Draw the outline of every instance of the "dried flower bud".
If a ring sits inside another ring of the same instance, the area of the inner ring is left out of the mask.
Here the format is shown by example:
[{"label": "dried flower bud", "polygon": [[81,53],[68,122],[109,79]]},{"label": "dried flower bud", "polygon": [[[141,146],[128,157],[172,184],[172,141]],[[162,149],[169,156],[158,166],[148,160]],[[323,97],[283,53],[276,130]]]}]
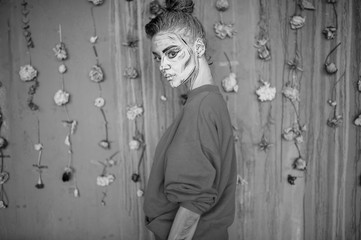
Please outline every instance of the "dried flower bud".
[{"label": "dried flower bud", "polygon": [[39,176],[37,184],[34,186],[38,189],[43,189],[45,186],[43,182],[41,177]]},{"label": "dried flower bud", "polygon": [[0,209],[4,209],[8,207],[6,203],[2,200],[0,200]]},{"label": "dried flower bud", "polygon": [[216,5],[217,10],[220,11],[225,11],[229,8],[229,4],[228,0],[217,0]]},{"label": "dried flower bud", "polygon": [[91,42],[89,43],[95,44],[97,42],[98,36],[91,36],[89,40]]},{"label": "dried flower bud", "polygon": [[98,6],[103,4],[104,2],[104,0],[87,0],[92,3],[94,4],[92,5]]},{"label": "dried flower bud", "polygon": [[303,171],[306,170],[306,165],[307,165],[305,160],[300,157],[296,159],[295,160],[293,164],[293,168],[299,170]]},{"label": "dried flower bud", "polygon": [[325,37],[327,40],[331,40],[335,38],[337,30],[337,28],[332,26],[329,26],[325,28],[322,32]]},{"label": "dried flower bud", "polygon": [[336,63],[326,63],[325,65],[325,69],[328,74],[335,74],[338,70],[335,64]]},{"label": "dried flower bud", "polygon": [[134,139],[129,142],[129,146],[131,150],[138,150],[140,147],[140,142],[138,140]]},{"label": "dried flower bud", "polygon": [[38,73],[36,69],[33,66],[29,65],[25,65],[20,67],[19,76],[20,74],[20,79],[25,82],[30,81],[31,81],[36,78]]},{"label": "dried flower bud", "polygon": [[105,140],[101,140],[98,144],[99,146],[105,149],[109,149],[110,148],[110,144],[109,141]]},{"label": "dried flower bud", "polygon": [[142,190],[138,189],[137,191],[137,195],[138,197],[142,197],[144,194],[144,192]]},{"label": "dried flower bud", "polygon": [[92,65],[91,71],[89,73],[89,77],[91,81],[98,83],[103,81],[104,79],[104,75],[102,70],[100,66],[96,65],[94,65],[93,67]]},{"label": "dried flower bud", "polygon": [[67,69],[65,65],[63,64],[61,64],[58,69],[59,73],[63,74],[64,73],[68,70]]},{"label": "dried flower bud", "polygon": [[298,29],[303,27],[305,22],[305,17],[299,16],[293,16],[290,22],[291,28],[291,29],[296,30],[294,29]]},{"label": "dried flower bud", "polygon": [[36,143],[38,144],[34,144],[34,149],[37,151],[41,151],[43,149],[43,145],[40,143]]},{"label": "dried flower bud", "polygon": [[101,108],[105,105],[105,101],[104,98],[100,97],[99,97],[95,99],[94,104],[96,107]]},{"label": "dried flower bud", "polygon": [[222,80],[222,86],[225,92],[237,92],[239,87],[238,86],[236,78],[236,74],[234,73],[230,73],[229,76],[228,76]]},{"label": "dried flower bud", "polygon": [[54,96],[54,102],[59,106],[61,106],[67,104],[69,101],[70,94],[65,91],[61,90],[58,90]]},{"label": "dried flower bud", "polygon": [[66,167],[64,170],[62,177],[62,181],[65,182],[67,182],[71,180],[73,176],[73,169],[69,167]]},{"label": "dried flower bud", "polygon": [[138,182],[140,179],[140,175],[136,173],[133,173],[131,177],[131,180],[134,182]]},{"label": "dried flower bud", "polygon": [[10,176],[8,172],[2,171],[4,172],[0,172],[0,185],[1,185],[7,182]]},{"label": "dried flower bud", "polygon": [[0,137],[0,149],[4,149],[8,146],[8,142],[4,137]]},{"label": "dried flower bud", "polygon": [[296,184],[295,183],[295,180],[298,178],[296,176],[288,175],[287,178],[288,183],[292,185]]}]

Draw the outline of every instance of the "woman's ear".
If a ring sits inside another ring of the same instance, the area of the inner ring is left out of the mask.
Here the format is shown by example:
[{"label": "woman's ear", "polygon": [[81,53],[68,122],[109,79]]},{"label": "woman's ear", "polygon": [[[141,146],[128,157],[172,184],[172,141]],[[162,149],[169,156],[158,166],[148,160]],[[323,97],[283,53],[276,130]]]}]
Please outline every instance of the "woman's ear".
[{"label": "woman's ear", "polygon": [[197,56],[198,57],[202,57],[205,53],[205,45],[202,39],[201,38],[197,38],[195,42],[195,48]]}]

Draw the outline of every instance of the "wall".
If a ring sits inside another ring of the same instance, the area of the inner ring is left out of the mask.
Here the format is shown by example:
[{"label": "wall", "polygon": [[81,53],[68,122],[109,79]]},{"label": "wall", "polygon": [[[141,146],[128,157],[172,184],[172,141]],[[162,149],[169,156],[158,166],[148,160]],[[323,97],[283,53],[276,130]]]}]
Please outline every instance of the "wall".
[{"label": "wall", "polygon": [[[91,13],[91,4],[86,1],[29,0],[30,27],[35,47],[28,52],[22,29],[21,1],[1,0],[0,5],[0,99],[5,121],[0,134],[9,140],[9,147],[3,151],[12,157],[4,159],[4,167],[11,179],[4,185],[9,201],[9,208],[0,210],[0,239],[153,239],[143,225],[142,198],[137,196],[137,191],[145,188],[152,162],[152,158],[157,141],[180,109],[180,94],[184,93],[184,88],[173,90],[162,80],[150,54],[150,41],[144,36],[143,27],[149,20],[148,0],[126,1],[106,0],[103,5],[93,8],[94,24]],[[208,36],[209,54],[212,58],[212,71],[219,87],[230,71],[224,52],[228,54],[240,88],[237,93],[223,93],[228,105],[235,130],[239,180],[237,187],[236,219],[230,230],[231,239],[360,239],[360,218],[360,131],[352,122],[359,113],[360,99],[356,84],[361,73],[360,28],[360,1],[338,1],[334,12],[332,5],[320,0],[311,1],[316,11],[299,10],[295,1],[266,0],[252,1],[229,1],[232,7],[222,15],[223,21],[234,23],[235,37],[221,40],[213,33],[213,25],[220,17],[212,1],[197,0],[195,13],[204,24]],[[61,75],[57,71],[60,62],[55,59],[52,49],[59,40],[59,23],[62,29],[62,37],[70,56],[64,63],[69,67],[64,77],[65,87],[71,94],[71,100],[67,107],[69,117],[79,122],[77,132],[71,136],[73,151],[73,166],[76,170],[74,181],[62,182],[61,177],[69,156],[64,142],[67,132],[61,121],[68,118],[65,107],[56,106],[52,99],[55,93],[62,85]],[[31,55],[31,62],[39,71],[39,87],[33,99],[41,108],[34,113],[26,105],[29,84],[19,80],[19,67],[29,62]],[[100,84],[91,83],[87,76],[91,66],[95,64],[95,55],[88,38],[93,35],[94,25],[99,38],[96,44],[99,61],[105,73],[105,81]],[[102,168],[96,161],[104,161],[117,151],[117,165],[108,169],[117,179],[107,188],[97,186],[96,177],[101,174]],[[92,103],[100,93],[106,100],[104,111],[108,121],[110,150],[99,148],[98,143],[104,137],[104,121],[100,112]],[[43,172],[44,189],[35,189],[39,174],[33,169],[39,155],[33,146],[38,140],[38,120],[40,125],[40,138],[43,145],[42,163],[48,166]],[[282,138],[282,131],[298,122],[307,125],[307,131],[303,132],[304,142],[297,145]],[[258,102],[255,92],[261,85],[260,78],[277,88],[276,98],[271,102]],[[294,105],[280,93],[291,79],[297,80],[301,100]],[[262,35],[267,37],[272,60],[264,61],[257,57],[256,40]],[[332,117],[332,108],[326,103],[333,95],[338,107],[336,112],[344,117],[342,123],[338,128],[327,127],[327,120]],[[340,70],[334,75],[326,74],[323,67],[327,54],[338,42],[342,43],[330,57]],[[128,144],[137,131],[144,134],[145,152],[130,150]],[[127,119],[127,108],[135,104],[144,106],[144,114],[135,121]],[[337,34],[335,40],[325,40],[321,32],[324,27],[335,23],[337,14]],[[305,26],[298,30],[291,30],[289,20],[296,13],[306,16]],[[293,170],[293,161],[300,156],[307,161],[307,171]],[[123,74],[127,67],[137,68],[141,75],[133,80]],[[303,71],[291,72],[288,62],[296,57],[300,60],[299,66]],[[263,135],[271,145],[267,151],[261,150],[259,146]],[[141,179],[138,183],[131,182],[131,175],[139,170]],[[287,180],[288,175],[296,176],[295,184],[291,185]],[[80,190],[80,198],[73,197],[74,185]],[[125,45],[134,40],[138,40],[134,48]],[[100,204],[106,191],[105,205]],[[344,71],[344,77],[333,87]],[[160,100],[162,95],[166,96],[166,101]]]}]

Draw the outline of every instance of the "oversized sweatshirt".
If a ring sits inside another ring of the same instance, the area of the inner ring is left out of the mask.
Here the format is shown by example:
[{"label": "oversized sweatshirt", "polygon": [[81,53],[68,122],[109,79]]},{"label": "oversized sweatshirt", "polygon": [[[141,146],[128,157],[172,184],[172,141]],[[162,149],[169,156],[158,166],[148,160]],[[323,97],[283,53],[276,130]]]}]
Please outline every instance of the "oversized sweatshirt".
[{"label": "oversized sweatshirt", "polygon": [[227,229],[234,221],[235,205],[236,169],[236,157],[235,153],[233,131],[227,106],[217,86],[211,85],[205,85],[192,90],[188,94],[188,98],[180,113],[166,131],[159,142],[155,152],[153,164],[145,192],[144,207],[147,228],[153,232],[157,240],[166,240],[168,236],[176,214],[180,206],[201,215],[193,240],[224,240],[228,239]]}]

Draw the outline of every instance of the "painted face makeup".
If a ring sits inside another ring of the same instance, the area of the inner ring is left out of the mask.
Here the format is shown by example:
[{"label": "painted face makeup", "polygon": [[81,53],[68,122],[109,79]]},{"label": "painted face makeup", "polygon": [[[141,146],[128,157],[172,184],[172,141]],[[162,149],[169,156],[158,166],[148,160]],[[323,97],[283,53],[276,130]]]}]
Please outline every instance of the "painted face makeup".
[{"label": "painted face makeup", "polygon": [[160,63],[159,67],[161,72],[163,75],[173,88],[177,87],[186,82],[194,78],[198,69],[198,60],[192,49],[187,44],[180,36],[174,33],[168,33],[159,33],[154,36],[152,40],[152,46],[154,58],[156,61]]}]

